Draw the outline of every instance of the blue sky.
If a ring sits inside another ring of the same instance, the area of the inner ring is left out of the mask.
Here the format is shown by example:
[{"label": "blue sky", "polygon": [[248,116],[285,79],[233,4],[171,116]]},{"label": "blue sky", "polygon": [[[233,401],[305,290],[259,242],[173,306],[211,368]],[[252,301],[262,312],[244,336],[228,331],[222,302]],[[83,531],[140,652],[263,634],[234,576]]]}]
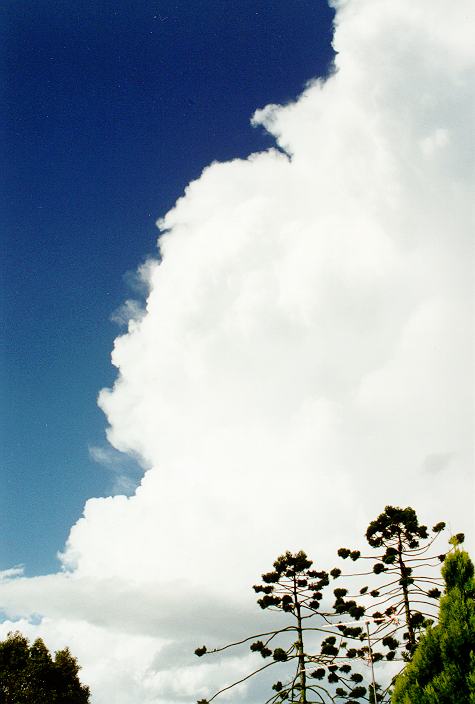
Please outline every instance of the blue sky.
[{"label": "blue sky", "polygon": [[2,358],[2,532],[0,569],[24,562],[27,574],[41,574],[57,567],[56,556],[88,497],[109,495],[113,483],[109,472],[90,459],[88,447],[104,445],[105,418],[96,405],[97,392],[116,378],[109,358],[117,328],[109,316],[130,294],[125,275],[154,253],[157,234],[155,221],[171,207],[189,181],[198,177],[203,167],[215,160],[226,160],[270,147],[272,140],[262,128],[250,128],[249,119],[256,108],[295,98],[308,79],[327,73],[331,62],[332,11],[323,0],[223,2],[219,0],[141,2],[105,1],[20,3],[7,0],[0,11],[1,70],[4,83],[2,100],[6,110],[2,223],[2,291],[6,344]]}]

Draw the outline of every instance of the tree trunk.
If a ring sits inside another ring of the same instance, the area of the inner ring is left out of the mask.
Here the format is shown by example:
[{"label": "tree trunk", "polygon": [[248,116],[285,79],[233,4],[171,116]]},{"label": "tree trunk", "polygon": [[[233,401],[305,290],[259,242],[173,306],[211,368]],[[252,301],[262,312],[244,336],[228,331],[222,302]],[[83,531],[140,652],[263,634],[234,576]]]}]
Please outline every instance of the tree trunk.
[{"label": "tree trunk", "polygon": [[406,579],[408,575],[406,566],[402,558],[402,540],[400,531],[398,531],[398,559],[402,581],[402,585],[406,623],[408,631],[408,643],[410,647],[410,652],[412,653],[416,646],[416,642],[414,630],[411,620],[411,614],[410,607],[408,586],[406,582]]},{"label": "tree trunk", "polygon": [[294,597],[295,613],[297,620],[297,638],[298,660],[298,673],[301,690],[300,695],[300,704],[307,704],[306,691],[306,682],[305,659],[303,641],[302,619],[301,614],[300,605],[297,592],[297,586],[296,579],[294,576]]}]

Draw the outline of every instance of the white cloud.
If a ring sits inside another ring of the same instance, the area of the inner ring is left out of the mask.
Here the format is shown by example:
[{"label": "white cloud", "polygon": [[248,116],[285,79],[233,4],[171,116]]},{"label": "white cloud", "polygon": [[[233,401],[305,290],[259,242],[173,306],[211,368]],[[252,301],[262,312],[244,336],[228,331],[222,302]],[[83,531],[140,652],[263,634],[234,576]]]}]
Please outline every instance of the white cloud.
[{"label": "white cloud", "polygon": [[[148,295],[145,316],[129,322],[128,332],[117,339],[112,357],[119,376],[113,390],[101,392],[99,402],[110,423],[109,440],[117,450],[138,455],[148,470],[134,495],[88,500],[82,519],[73,527],[62,560],[69,573],[10,582],[0,588],[0,597],[10,617],[44,614],[44,621],[29,630],[76,647],[97,704],[112,701],[161,703],[204,696],[206,684],[223,684],[246,664],[204,665],[185,655],[208,636],[217,640],[243,635],[252,623],[250,586],[281,550],[304,548],[321,564],[329,566],[340,543],[356,543],[366,524],[389,503],[415,506],[424,521],[450,520],[454,528],[472,534],[473,484],[473,255],[471,231],[473,176],[468,125],[473,124],[474,51],[468,26],[474,15],[468,0],[453,6],[441,1],[352,0],[337,3],[335,46],[338,52],[335,74],[326,82],[315,81],[293,105],[268,107],[255,114],[254,123],[266,126],[289,157],[275,150],[207,168],[161,222],[160,263],[147,262]],[[130,635],[134,657],[125,656]]]},{"label": "white cloud", "polygon": [[108,470],[111,474],[113,479],[111,490],[113,494],[124,494],[129,495],[134,492],[141,474],[140,459],[135,455],[132,457],[127,454],[119,452],[109,445],[107,446],[89,446],[89,455],[92,460]]},{"label": "white cloud", "polygon": [[18,577],[22,576],[24,572],[24,565],[19,565],[11,568],[6,569],[0,571],[0,582],[12,579]]},{"label": "white cloud", "polygon": [[130,321],[137,321],[141,319],[145,313],[139,300],[133,299],[127,299],[124,304],[118,307],[111,315],[111,321],[116,323],[120,326],[127,326]]}]

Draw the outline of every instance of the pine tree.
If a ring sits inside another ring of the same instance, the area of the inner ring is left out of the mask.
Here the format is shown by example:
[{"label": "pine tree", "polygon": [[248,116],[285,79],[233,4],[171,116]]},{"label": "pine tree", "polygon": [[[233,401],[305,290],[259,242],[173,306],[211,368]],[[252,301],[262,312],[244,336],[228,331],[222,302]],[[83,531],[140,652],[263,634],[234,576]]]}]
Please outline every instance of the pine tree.
[{"label": "pine tree", "polygon": [[[254,585],[253,590],[261,595],[258,601],[260,608],[283,612],[290,616],[289,624],[282,628],[251,636],[223,647],[210,650],[205,646],[196,649],[195,654],[201,656],[222,651],[251,641],[250,650],[270,661],[239,680],[218,691],[209,698],[200,700],[197,704],[207,704],[220,694],[245,681],[272,666],[281,663],[289,663],[289,675],[284,681],[278,680],[272,687],[273,693],[265,704],[277,704],[281,702],[304,704],[344,701],[348,704],[357,704],[358,700],[366,699],[367,689],[362,683],[363,677],[359,672],[353,672],[346,656],[341,657],[341,648],[345,646],[341,635],[331,622],[336,614],[322,612],[320,606],[324,590],[338,574],[337,570],[330,573],[311,569],[313,563],[304,552],[293,553],[287,552],[274,562],[273,570],[262,575],[263,584]],[[312,637],[317,631],[325,636],[318,645],[318,653],[313,650],[317,644]]]},{"label": "pine tree", "polygon": [[[474,567],[467,552],[458,549],[446,557],[442,572],[445,583],[445,593],[440,602],[439,623],[433,627],[429,626],[420,641],[411,661],[397,678],[392,698],[392,704],[475,704],[475,592]],[[455,536],[454,544],[459,542]]]},{"label": "pine tree", "polygon": [[[361,561],[369,567],[355,573],[343,574],[338,566],[329,571],[315,571],[305,553],[286,553],[275,561],[273,571],[262,575],[264,584],[254,586],[254,590],[262,595],[258,601],[260,608],[281,611],[290,615],[290,624],[281,629],[255,635],[210,651],[204,646],[194,652],[200,656],[221,651],[253,641],[249,648],[269,662],[238,681],[218,691],[208,700],[202,700],[197,704],[209,704],[216,696],[277,663],[289,663],[287,680],[275,682],[272,688],[274,693],[265,704],[305,704],[318,703],[355,704],[359,701],[381,704],[388,704],[392,695],[391,675],[400,670],[400,663],[409,662],[425,629],[436,622],[443,581],[440,575],[440,565],[447,555],[434,553],[433,544],[445,526],[444,522],[437,523],[430,534],[426,526],[420,524],[414,509],[386,506],[385,511],[367,526],[366,538],[374,554],[364,555],[360,551],[341,547],[337,554],[344,560]],[[332,611],[320,609],[324,590],[339,577],[358,581],[352,588],[339,587],[332,589],[335,599]],[[378,661],[393,661],[393,673],[386,667],[383,672],[384,687],[376,681]],[[466,680],[474,694],[470,704],[475,704],[475,674],[471,673]],[[452,539],[453,549],[464,540],[462,533]],[[274,647],[279,639],[284,640],[283,647]],[[362,576],[366,582],[365,586],[360,585]]]},{"label": "pine tree", "polygon": [[[369,568],[355,574],[340,575],[347,578],[367,576],[371,584],[352,588],[353,594],[348,595],[349,589],[336,589],[334,607],[337,613],[347,613],[354,618],[364,616],[370,622],[371,639],[374,647],[373,660],[402,658],[409,660],[416,647],[420,630],[436,618],[438,602],[440,595],[441,579],[433,573],[445,558],[445,554],[431,555],[429,551],[438,535],[445,527],[445,523],[441,522],[435,525],[430,536],[427,527],[419,523],[416,513],[411,507],[403,508],[386,506],[385,511],[369,524],[366,537],[369,546],[375,550],[375,554],[364,555],[359,551],[341,547],[337,553],[342,559],[369,563]],[[345,635],[351,633],[353,628],[341,629]],[[381,652],[375,649],[379,647],[387,649]],[[357,649],[356,654],[362,656],[363,652]],[[402,633],[402,643],[398,638]],[[464,540],[460,533],[459,540]]]}]

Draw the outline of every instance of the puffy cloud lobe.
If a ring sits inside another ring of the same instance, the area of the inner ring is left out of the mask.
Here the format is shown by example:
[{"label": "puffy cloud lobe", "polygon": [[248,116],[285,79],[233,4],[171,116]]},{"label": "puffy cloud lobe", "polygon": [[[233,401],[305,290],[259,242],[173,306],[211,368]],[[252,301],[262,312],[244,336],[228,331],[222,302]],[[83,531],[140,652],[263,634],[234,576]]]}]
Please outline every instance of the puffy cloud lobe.
[{"label": "puffy cloud lobe", "polygon": [[[134,495],[88,500],[83,517],[72,529],[62,559],[69,574],[45,576],[54,599],[45,597],[44,583],[18,579],[1,586],[2,602],[13,616],[44,613],[43,623],[29,628],[59,640],[57,623],[66,643],[79,622],[90,645],[82,658],[98,704],[116,698],[117,682],[110,672],[121,672],[124,701],[165,702],[206,695],[206,683],[224,683],[230,673],[184,656],[198,632],[225,640],[243,634],[239,624],[251,623],[249,586],[282,550],[304,548],[326,567],[340,543],[358,543],[357,536],[386,503],[413,504],[425,520],[451,519],[454,528],[469,532],[472,495],[468,489],[472,454],[473,327],[472,252],[469,226],[472,183],[467,125],[473,124],[474,53],[468,28],[472,14],[468,1],[449,8],[445,2],[348,1],[336,3],[336,71],[326,82],[315,81],[294,104],[264,107],[252,119],[275,135],[279,149],[223,164],[212,164],[160,222],[160,262],[148,262],[146,276],[149,289],[145,314],[131,318],[127,332],[116,340],[112,359],[119,372],[114,389],[101,392],[99,402],[109,421],[109,439],[113,447],[140,457],[146,472]],[[96,669],[92,663],[113,631],[117,649]],[[132,631],[138,659],[126,663],[120,651]],[[239,659],[231,664],[235,673],[246,668]]]}]

